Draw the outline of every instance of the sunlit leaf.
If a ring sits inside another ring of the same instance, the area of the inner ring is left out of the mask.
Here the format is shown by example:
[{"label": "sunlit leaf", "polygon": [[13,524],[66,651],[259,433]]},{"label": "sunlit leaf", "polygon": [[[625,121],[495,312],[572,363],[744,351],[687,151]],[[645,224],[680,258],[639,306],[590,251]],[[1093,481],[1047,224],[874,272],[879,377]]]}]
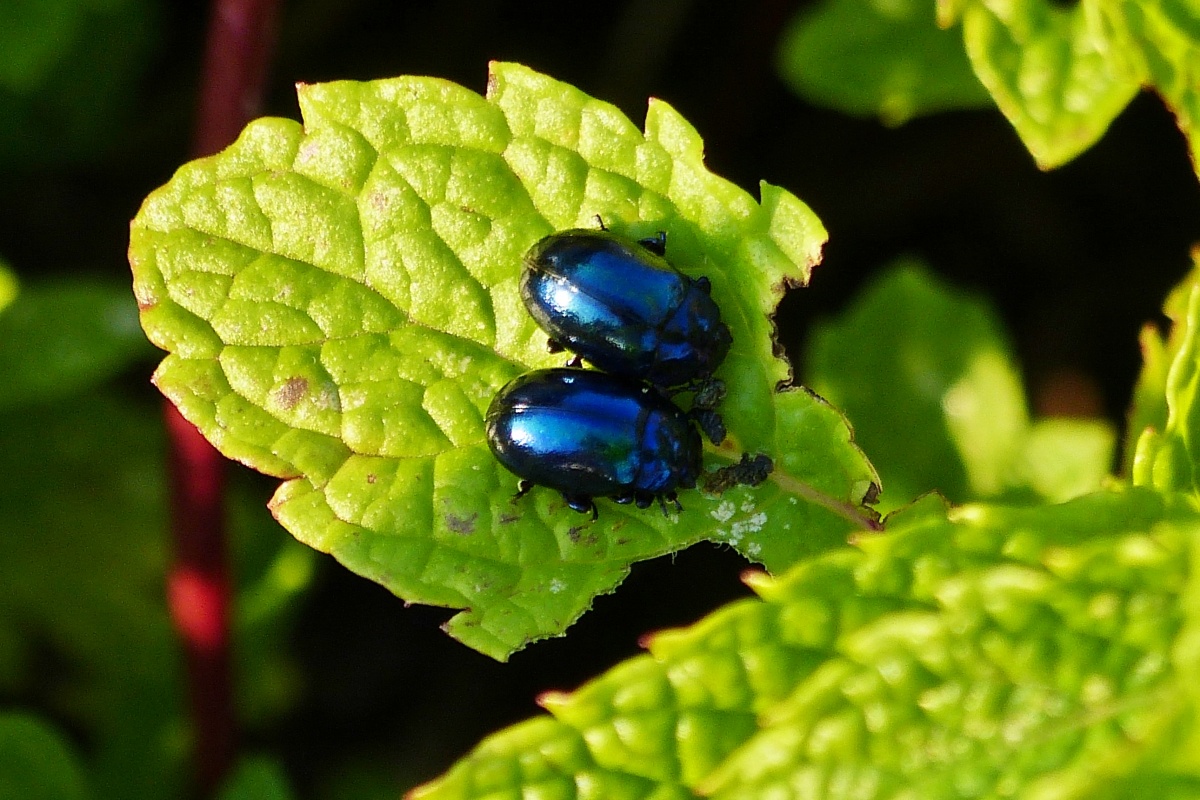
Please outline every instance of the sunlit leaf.
[{"label": "sunlit leaf", "polygon": [[[147,199],[133,226],[130,251],[143,326],[153,342],[170,352],[155,375],[158,386],[224,454],[285,480],[271,505],[277,517],[298,538],[411,601],[466,609],[447,627],[469,645],[501,659],[534,639],[559,633],[628,574],[629,565],[709,538],[724,541],[775,571],[873,524],[873,514],[860,506],[876,479],[837,411],[803,391],[776,392],[789,370],[772,352],[770,314],[787,283],[805,283],[826,235],[812,211],[787,192],[763,183],[759,201],[704,168],[699,134],[666,103],[652,101],[642,133],[614,107],[518,65],[496,64],[485,97],[443,80],[414,77],[305,86],[299,92],[304,125],[277,119],[257,120],[226,152],[187,165]],[[639,237],[666,230],[668,258],[686,273],[707,276],[735,342],[718,375],[730,388],[722,408],[731,438],[705,457],[712,467],[758,451],[776,459],[775,481],[756,489],[736,488],[717,498],[686,491],[680,516],[602,503],[599,523],[590,524],[545,489],[513,504],[517,479],[498,466],[485,444],[482,415],[502,384],[529,368],[559,364],[517,294],[523,253],[539,238],[553,230],[596,225],[598,216],[613,231]]]},{"label": "sunlit leaf", "polygon": [[646,655],[627,661],[570,694],[551,693],[540,700],[550,713],[492,735],[435,782],[411,792],[411,800],[466,800],[501,797],[924,798],[1000,797],[1114,798],[1161,795],[1145,787],[1194,788],[1200,767],[1194,743],[1197,606],[1194,568],[1200,521],[1193,510],[1169,508],[1150,490],[1096,494],[1061,505],[1021,510],[974,504],[950,512],[932,497],[898,514],[884,535],[862,537],[859,548],[816,556],[776,580],[756,576],[750,583],[761,598],[734,603],[687,629],[654,635]]}]

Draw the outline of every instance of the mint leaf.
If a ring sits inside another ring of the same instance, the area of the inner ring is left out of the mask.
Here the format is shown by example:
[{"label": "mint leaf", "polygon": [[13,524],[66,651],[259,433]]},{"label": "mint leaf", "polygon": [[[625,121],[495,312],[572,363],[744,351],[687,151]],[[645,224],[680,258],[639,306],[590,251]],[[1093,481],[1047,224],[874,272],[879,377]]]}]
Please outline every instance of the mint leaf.
[{"label": "mint leaf", "polygon": [[962,2],[963,35],[969,57],[979,77],[1041,168],[1052,168],[1070,160],[1093,144],[1141,87],[1141,75],[1122,53],[1133,45],[1118,19],[1110,18],[1100,0],[1086,0],[1067,8],[1046,0],[1016,0],[998,5],[975,0]]},{"label": "mint leaf", "polygon": [[1130,439],[1137,437],[1132,466],[1132,477],[1135,484],[1155,487],[1162,491],[1197,492],[1196,428],[1200,421],[1200,405],[1196,401],[1197,388],[1200,387],[1198,329],[1200,325],[1200,284],[1194,271],[1168,298],[1164,311],[1174,323],[1168,339],[1164,341],[1151,329],[1144,330],[1142,336],[1145,365],[1135,393],[1135,405],[1130,417]]},{"label": "mint leaf", "polygon": [[945,285],[917,261],[900,261],[871,283],[840,318],[816,324],[804,357],[806,382],[833,404],[844,409],[863,448],[873,456],[882,477],[881,511],[900,507],[934,489],[955,503],[996,497],[1015,502],[1060,502],[1097,489],[1111,470],[1115,435],[1107,423],[1097,420],[1047,419],[1030,424],[1020,375],[1003,326],[988,302]]},{"label": "mint leaf", "polygon": [[930,4],[912,0],[826,0],[800,13],[783,39],[779,55],[781,74],[804,98],[858,115],[876,115],[893,125],[917,114],[983,104],[980,82],[1044,170],[1062,165],[1093,145],[1142,86],[1155,89],[1166,101],[1188,140],[1194,165],[1200,163],[1200,12],[1187,0],[1081,0],[1072,4],[1045,0],[936,0],[936,23],[943,29],[962,21],[965,51],[977,79],[967,75],[959,46],[935,26]]},{"label": "mint leaf", "polygon": [[160,3],[142,0],[6,0],[0,34],[0,52],[5,56],[0,65],[0,160],[11,172],[23,173],[47,164],[96,160],[127,126],[123,125],[137,108],[138,80],[156,41]]},{"label": "mint leaf", "polygon": [[1110,477],[1116,446],[1116,433],[1106,421],[1068,418],[1051,418],[1037,421],[1028,430],[1022,442],[1022,448],[1011,467],[1007,478],[1012,490],[1001,496],[1013,501],[1020,492],[1031,492],[1035,501],[1062,502],[1096,490]]},{"label": "mint leaf", "polygon": [[810,796],[913,797],[1118,797],[1139,785],[1195,786],[1193,726],[1197,595],[1192,576],[1200,518],[1190,509],[1168,507],[1155,492],[1136,489],[1090,495],[1063,505],[1021,509],[979,505],[947,511],[930,499],[895,515],[886,535],[861,537],[858,548],[823,554],[798,565],[779,579],[753,577],[750,583],[761,599],[737,601],[691,627],[652,636],[647,654],[623,663],[571,694],[551,693],[540,700],[550,713],[492,735],[441,778],[410,793],[411,800],[544,796],[761,798]]},{"label": "mint leaf", "polygon": [[7,263],[0,259],[0,313],[15,299],[19,291],[19,282],[16,275],[12,272]]},{"label": "mint leaf", "polygon": [[1139,336],[1143,365],[1134,389],[1128,417],[1123,469],[1124,474],[1131,475],[1134,467],[1137,448],[1143,437],[1165,431],[1169,415],[1167,393],[1169,371],[1190,332],[1191,324],[1188,320],[1188,305],[1192,291],[1200,282],[1200,272],[1194,270],[1169,293],[1163,305],[1163,314],[1170,323],[1170,329],[1164,333],[1153,323],[1145,324]]},{"label": "mint leaf", "polygon": [[1175,114],[1180,128],[1187,138],[1194,168],[1200,171],[1200,9],[1186,0],[1125,0],[1120,5],[1126,23],[1139,44],[1144,72]]},{"label": "mint leaf", "polygon": [[226,781],[217,796],[217,800],[289,800],[294,796],[289,786],[282,766],[274,761],[262,758],[246,759],[239,764]]},{"label": "mint leaf", "polygon": [[84,777],[77,758],[65,736],[41,719],[30,714],[9,712],[0,714],[0,797],[17,798],[24,800],[85,800],[89,795]]},{"label": "mint leaf", "polygon": [[12,302],[5,307],[0,296],[0,372],[5,378],[0,384],[0,409],[13,408],[27,403],[48,401],[74,394],[99,383],[152,353],[138,327],[137,311],[126,286],[93,280],[77,279],[23,286]]},{"label": "mint leaf", "polygon": [[[108,391],[93,389],[62,400],[0,411],[0,506],[6,510],[0,552],[5,578],[0,584],[0,689],[10,694],[27,693],[31,686],[52,702],[55,716],[91,733],[87,762],[96,796],[151,800],[181,796],[187,768],[177,739],[184,714],[177,645],[163,600],[163,575],[166,569],[164,458],[159,404],[138,404]],[[278,714],[296,691],[281,646],[298,594],[308,585],[315,554],[280,533],[262,507],[262,497],[248,492],[243,482],[230,481],[231,536],[238,588],[236,627],[238,670],[248,697],[239,695],[241,720],[249,725]],[[73,668],[62,674],[38,671],[47,655]]]},{"label": "mint leaf", "polygon": [[[805,283],[826,235],[812,211],[785,191],[763,183],[760,202],[705,169],[698,133],[666,103],[652,101],[643,134],[615,108],[516,64],[495,64],[486,98],[443,80],[409,77],[300,87],[304,125],[277,119],[258,120],[224,153],[188,164],[148,199],[132,225],[130,255],[144,328],[154,343],[170,352],[154,377],[158,386],[225,455],[285,480],[271,505],[276,516],[296,537],[410,601],[466,609],[447,626],[463,642],[500,659],[535,639],[559,633],[628,574],[629,565],[710,538],[728,542],[774,571],[874,523],[860,505],[876,479],[837,412],[804,391],[775,392],[788,367],[772,354],[770,315],[786,283]],[[517,288],[523,254],[538,238],[554,230],[595,225],[597,216],[616,231],[638,236],[667,231],[669,257],[682,271],[708,276],[735,343],[719,374],[730,390],[722,409],[731,438],[705,458],[710,465],[737,460],[742,451],[767,453],[779,466],[772,483],[715,497],[688,491],[679,518],[604,503],[596,525],[567,510],[555,493],[541,489],[514,505],[516,478],[498,466],[486,446],[482,417],[497,389],[524,370],[560,364],[521,302]]]},{"label": "mint leaf", "polygon": [[778,57],[780,74],[798,94],[811,102],[859,116],[877,116],[890,125],[900,124],[915,116],[947,110],[991,105],[991,98],[972,70],[958,33],[937,29],[933,4],[927,0],[825,0],[800,12],[790,24],[781,41]]}]

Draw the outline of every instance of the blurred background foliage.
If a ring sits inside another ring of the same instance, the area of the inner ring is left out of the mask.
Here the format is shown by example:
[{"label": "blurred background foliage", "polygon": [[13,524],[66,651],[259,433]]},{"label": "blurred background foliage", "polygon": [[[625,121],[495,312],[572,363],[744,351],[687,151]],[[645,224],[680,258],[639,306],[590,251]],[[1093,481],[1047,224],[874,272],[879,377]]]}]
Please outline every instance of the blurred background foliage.
[{"label": "blurred background foliage", "polygon": [[[1043,174],[968,71],[957,32],[929,31],[931,1],[885,5],[931,55],[925,67],[873,47],[881,5],[763,0],[740,4],[700,0],[631,0],[606,4],[503,0],[294,0],[286,1],[265,113],[297,117],[293,83],[428,73],[483,91],[488,60],[516,60],[612,102],[638,121],[649,95],[667,99],[701,131],[712,169],[752,191],[761,177],[785,187],[814,208],[831,237],[810,288],[789,293],[777,315],[780,337],[799,374],[844,404],[883,473],[906,474],[915,482],[892,491],[898,502],[938,481],[953,499],[1005,495],[1005,476],[980,476],[947,431],[942,462],[921,474],[878,422],[879,402],[856,412],[851,371],[872,375],[872,352],[838,352],[837,327],[871,325],[871,307],[904,292],[924,297],[995,347],[1001,413],[1029,441],[1010,457],[1014,470],[1036,471],[1067,435],[1102,455],[1121,425],[1139,362],[1137,333],[1190,265],[1189,249],[1200,236],[1200,194],[1183,139],[1157,96],[1140,94],[1095,147],[1062,169]],[[144,196],[188,158],[207,7],[187,0],[0,0],[0,262],[0,530],[0,712],[0,796],[176,798],[185,779],[180,657],[168,628],[162,581],[166,552],[161,404],[147,381],[157,358],[138,330],[124,254],[128,223]],[[279,796],[288,781],[301,797],[380,798],[438,774],[486,733],[532,714],[538,691],[571,687],[634,651],[646,630],[686,623],[745,591],[736,578],[745,562],[710,545],[644,565],[561,639],[536,645],[503,666],[454,643],[438,630],[443,610],[411,608],[295,544],[264,509],[273,483],[233,467],[231,504],[238,575],[238,678],[246,750],[274,760],[244,765],[229,796]],[[904,284],[866,294],[834,324],[889,263],[903,256],[923,263],[886,278]],[[1105,418],[1111,426],[1048,430],[1028,420],[1061,415]],[[20,780],[49,763],[63,781],[39,794]],[[875,14],[850,41],[838,15]],[[1061,476],[1030,478],[1050,499],[1070,480]],[[832,92],[861,113],[856,118],[819,106]],[[839,66],[847,52],[874,53],[857,73]],[[896,407],[919,414],[898,375]],[[788,32],[808,38],[806,48],[780,48]],[[895,79],[884,97],[873,74]],[[921,107],[946,111],[912,118]]]}]

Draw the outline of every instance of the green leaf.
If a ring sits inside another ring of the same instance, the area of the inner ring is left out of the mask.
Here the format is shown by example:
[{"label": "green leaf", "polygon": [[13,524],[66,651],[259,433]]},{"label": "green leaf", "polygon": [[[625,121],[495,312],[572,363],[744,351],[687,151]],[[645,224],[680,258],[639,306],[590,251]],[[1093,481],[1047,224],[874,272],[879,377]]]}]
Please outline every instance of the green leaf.
[{"label": "green leaf", "polygon": [[972,70],[958,33],[938,30],[931,0],[825,0],[817,5],[805,8],[794,18],[783,37],[778,54],[779,72],[799,95],[810,101],[858,116],[878,116],[888,125],[898,125],[917,115],[990,105],[992,100]]},{"label": "green leaf", "polygon": [[290,788],[282,765],[272,760],[262,758],[246,759],[239,764],[217,795],[217,800],[289,800],[294,796]]},{"label": "green leaf", "polygon": [[[1038,420],[1027,430],[1021,451],[1016,458],[1007,477],[1013,493],[1027,491],[1033,494],[1035,499],[1053,503],[1065,501],[1096,490],[1110,477],[1116,446],[1116,433],[1106,421],[1064,418]],[[1005,495],[1005,499],[1016,499]]]},{"label": "green leaf", "polygon": [[934,488],[956,502],[997,493],[1003,488],[1008,467],[1019,451],[1029,421],[1019,374],[1000,321],[985,301],[951,289],[914,261],[900,262],[869,286],[840,320],[816,325],[805,354],[806,382],[833,404],[843,409],[853,424],[857,439],[879,468],[883,488],[881,509],[895,508]]},{"label": "green leaf", "polygon": [[1137,448],[1144,435],[1163,432],[1168,422],[1167,388],[1169,371],[1180,350],[1189,331],[1187,316],[1189,300],[1194,287],[1200,284],[1200,271],[1195,269],[1169,293],[1163,305],[1163,314],[1169,322],[1170,327],[1164,334],[1154,322],[1144,325],[1139,336],[1143,365],[1134,388],[1128,420],[1122,473],[1128,476],[1132,474]]},{"label": "green leaf", "polygon": [[12,272],[7,263],[0,259],[0,312],[3,312],[6,307],[10,305],[17,295],[19,291],[19,282],[16,275]]},{"label": "green leaf", "polygon": [[687,629],[654,635],[647,654],[623,663],[571,694],[551,693],[540,700],[550,713],[492,735],[441,778],[410,793],[410,800],[463,800],[500,797],[713,798],[815,797],[924,798],[998,797],[1119,798],[1138,786],[1195,787],[1200,770],[1194,735],[1199,604],[1195,581],[1200,518],[1190,509],[1170,508],[1152,491],[1136,489],[1092,495],[1063,505],[1021,509],[976,505],[947,512],[937,501],[925,500],[890,519],[888,534],[861,537],[856,548],[816,556],[777,579],[754,577],[750,583],[761,599],[736,602]]},{"label": "green leaf", "polygon": [[138,327],[137,310],[126,286],[85,279],[26,285],[7,308],[0,309],[0,372],[5,378],[0,384],[0,411],[33,402],[44,402],[72,395],[97,384],[152,353]]},{"label": "green leaf", "polygon": [[77,758],[66,738],[45,721],[30,714],[9,712],[0,714],[0,797],[28,800],[83,800],[90,795]]},{"label": "green leaf", "polygon": [[1050,0],[936,0],[936,22],[944,29],[962,21],[965,52],[977,79],[967,74],[960,49],[948,32],[936,30],[930,4],[915,0],[827,0],[800,13],[783,39],[779,55],[781,73],[804,98],[858,115],[877,115],[893,125],[921,113],[982,105],[988,93],[1014,128],[1040,167],[1047,169],[1064,164],[1091,146],[1142,87],[1154,88],[1165,99],[1188,140],[1194,166],[1200,167],[1200,9],[1193,0],[1080,0],[1071,4]]},{"label": "green leaf", "polygon": [[[286,480],[271,503],[275,515],[299,539],[410,601],[465,609],[447,628],[466,644],[501,659],[533,640],[562,632],[600,595],[617,587],[632,564],[708,538],[725,541],[774,571],[843,541],[848,533],[873,526],[872,514],[859,506],[876,479],[837,411],[803,391],[775,392],[789,371],[772,353],[770,315],[786,283],[805,283],[826,236],[820,222],[799,199],[763,183],[760,202],[705,169],[698,133],[665,103],[652,100],[642,134],[616,108],[516,64],[495,64],[485,98],[443,80],[412,77],[300,87],[303,124],[277,119],[258,120],[224,153],[188,164],[146,200],[132,227],[130,252],[143,326],[152,341],[170,352],[156,373],[156,384],[223,454]],[[524,370],[561,363],[524,308],[517,291],[522,255],[539,237],[561,228],[594,226],[598,215],[611,229],[636,236],[666,230],[669,257],[682,271],[708,276],[735,343],[719,374],[730,390],[722,409],[731,433],[725,447],[706,454],[708,464],[735,461],[743,451],[768,453],[779,467],[772,483],[715,497],[688,491],[678,518],[604,503],[596,525],[568,511],[554,493],[541,489],[514,505],[516,478],[498,466],[486,446],[482,418],[497,389]]]},{"label": "green leaf", "polygon": [[1135,484],[1155,487],[1163,491],[1196,492],[1198,475],[1196,467],[1199,454],[1195,452],[1196,432],[1200,422],[1200,405],[1196,401],[1197,390],[1200,386],[1198,328],[1200,324],[1200,273],[1194,272],[1170,294],[1163,311],[1174,324],[1165,342],[1151,327],[1143,330],[1142,341],[1145,364],[1135,392],[1135,403],[1130,415],[1129,436],[1137,441],[1132,463],[1132,477]]},{"label": "green leaf", "polygon": [[1066,8],[1047,0],[1002,0],[995,2],[964,0],[962,10],[963,32],[967,52],[979,77],[1042,169],[1056,167],[1070,160],[1097,141],[1141,87],[1142,74],[1123,53],[1134,45],[1118,17],[1109,14],[1111,4],[1105,0],[1085,0]]},{"label": "green leaf", "polygon": [[0,162],[13,171],[26,171],[46,164],[91,160],[111,145],[136,107],[137,80],[146,66],[157,31],[159,4],[148,0],[5,0],[0,28],[0,86]]},{"label": "green leaf", "polygon": [[1125,0],[1120,5],[1126,23],[1139,43],[1144,72],[1175,114],[1180,128],[1187,138],[1194,168],[1200,172],[1200,7],[1192,0]]},{"label": "green leaf", "polygon": [[955,502],[999,497],[1011,502],[1059,502],[1097,489],[1109,474],[1116,437],[1109,424],[1098,420],[1043,420],[1030,425],[1019,372],[1001,322],[987,302],[947,286],[915,261],[901,261],[887,270],[860,294],[840,319],[815,325],[804,359],[807,383],[833,404],[844,409],[854,427],[857,441],[872,455],[882,478],[881,510],[901,507],[933,489]]},{"label": "green leaf", "polygon": [[[0,687],[11,696],[35,690],[52,699],[54,712],[90,738],[88,765],[96,796],[148,800],[181,797],[186,771],[183,695],[176,639],[168,621],[162,580],[167,568],[164,457],[159,404],[141,404],[96,389],[63,400],[0,412],[0,508],[5,509],[0,561],[5,567],[0,587]],[[239,591],[237,625],[239,690],[242,720],[257,721],[279,712],[295,684],[281,655],[289,614],[312,572],[312,553],[284,536],[242,482],[231,480],[228,494]],[[62,674],[38,672],[38,663],[48,655],[72,668]]]}]

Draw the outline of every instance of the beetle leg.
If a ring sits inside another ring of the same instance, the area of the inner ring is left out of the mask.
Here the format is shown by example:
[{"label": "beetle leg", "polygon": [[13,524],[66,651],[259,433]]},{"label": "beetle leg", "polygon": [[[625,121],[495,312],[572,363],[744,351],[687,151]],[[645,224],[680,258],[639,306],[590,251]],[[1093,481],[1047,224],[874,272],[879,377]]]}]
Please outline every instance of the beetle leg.
[{"label": "beetle leg", "polygon": [[689,411],[688,415],[714,445],[719,445],[725,440],[727,432],[722,417],[716,412],[710,409],[702,408],[694,408]]},{"label": "beetle leg", "polygon": [[690,387],[694,392],[692,407],[706,410],[713,409],[722,402],[726,395],[727,391],[724,381],[713,377],[694,382]]},{"label": "beetle leg", "polygon": [[555,339],[551,338],[547,340],[547,351],[552,354],[564,351],[566,348],[562,343]]},{"label": "beetle leg", "polygon": [[653,237],[648,237],[639,240],[639,244],[652,253],[661,257],[665,255],[666,243],[666,232],[661,230]]},{"label": "beetle leg", "polygon": [[512,498],[511,502],[515,503],[525,495],[534,487],[534,483],[532,481],[525,479],[518,480],[518,489]]},{"label": "beetle leg", "polygon": [[705,275],[694,279],[694,284],[702,291],[706,294],[711,294],[711,282]]},{"label": "beetle leg", "polygon": [[562,496],[567,506],[573,510],[582,513],[590,513],[594,522],[598,517],[598,510],[592,498],[586,495],[580,495],[563,493]]},{"label": "beetle leg", "polygon": [[649,507],[653,501],[654,496],[643,492],[636,492],[634,495],[635,504],[640,509],[644,509]]},{"label": "beetle leg", "polygon": [[631,503],[634,501],[634,494],[630,492],[616,495],[612,497],[613,501],[623,505]]},{"label": "beetle leg", "polygon": [[602,218],[600,214],[596,214],[595,218],[600,230],[604,231],[608,230],[604,223]]},{"label": "beetle leg", "polygon": [[683,508],[675,492],[669,492],[658,496],[659,504],[664,516],[670,516],[667,507],[667,502],[672,502],[677,513],[682,512]]},{"label": "beetle leg", "polygon": [[583,361],[583,357],[575,353],[566,363],[566,367],[578,368],[582,367]]}]

